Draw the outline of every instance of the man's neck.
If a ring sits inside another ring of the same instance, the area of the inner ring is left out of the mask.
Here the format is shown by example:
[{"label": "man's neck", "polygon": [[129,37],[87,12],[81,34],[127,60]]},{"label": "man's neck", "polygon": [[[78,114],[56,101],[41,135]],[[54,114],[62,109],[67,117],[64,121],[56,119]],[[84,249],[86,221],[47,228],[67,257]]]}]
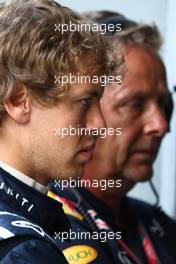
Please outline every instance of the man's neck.
[{"label": "man's neck", "polygon": [[6,171],[20,181],[21,181],[27,185],[31,187],[44,194],[47,194],[49,189],[46,187],[37,182],[28,176],[24,174],[18,170],[6,163],[2,161],[0,161],[0,167],[4,170]]},{"label": "man's neck", "polygon": [[97,198],[104,202],[111,210],[114,216],[114,220],[117,225],[119,225],[121,221],[121,205],[123,197],[127,194],[127,193],[134,185],[133,183],[128,180],[124,179],[121,175],[112,174],[112,173],[108,175],[106,171],[101,167],[97,167],[98,162],[93,164],[96,165],[91,167],[90,165],[88,169],[86,169],[85,174],[83,178],[85,180],[90,180],[88,181],[92,182],[95,180],[100,182],[101,180],[105,180],[106,182],[106,186],[108,186],[107,182],[111,179],[111,183],[113,179],[115,183],[116,179],[122,179],[121,184],[123,185],[120,187],[116,187],[116,185],[112,188],[108,187],[104,189],[98,188],[94,188],[91,183],[90,186],[91,187],[87,187],[88,191],[89,191],[94,194]]}]

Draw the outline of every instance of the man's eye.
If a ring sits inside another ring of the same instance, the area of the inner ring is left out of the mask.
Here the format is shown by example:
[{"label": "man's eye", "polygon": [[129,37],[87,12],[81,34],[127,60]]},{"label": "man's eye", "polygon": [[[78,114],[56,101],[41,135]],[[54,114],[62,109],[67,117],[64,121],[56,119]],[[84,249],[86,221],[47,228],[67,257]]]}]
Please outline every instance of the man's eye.
[{"label": "man's eye", "polygon": [[85,99],[81,99],[80,102],[83,106],[89,106],[92,102],[92,98],[83,98]]},{"label": "man's eye", "polygon": [[141,108],[142,108],[143,105],[141,101],[137,100],[131,100],[128,104],[128,106],[135,109],[136,107],[136,109]]}]

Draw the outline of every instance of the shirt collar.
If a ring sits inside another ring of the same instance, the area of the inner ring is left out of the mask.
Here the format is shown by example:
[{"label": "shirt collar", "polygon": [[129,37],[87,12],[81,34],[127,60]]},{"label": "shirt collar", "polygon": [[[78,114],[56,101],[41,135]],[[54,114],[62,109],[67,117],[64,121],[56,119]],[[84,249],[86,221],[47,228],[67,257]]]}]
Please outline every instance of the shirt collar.
[{"label": "shirt collar", "polygon": [[47,194],[49,190],[49,188],[35,181],[35,180],[24,174],[7,164],[2,161],[0,161],[0,167],[7,172],[12,175],[17,179],[21,181],[27,185],[35,189],[45,195],[47,195]]}]

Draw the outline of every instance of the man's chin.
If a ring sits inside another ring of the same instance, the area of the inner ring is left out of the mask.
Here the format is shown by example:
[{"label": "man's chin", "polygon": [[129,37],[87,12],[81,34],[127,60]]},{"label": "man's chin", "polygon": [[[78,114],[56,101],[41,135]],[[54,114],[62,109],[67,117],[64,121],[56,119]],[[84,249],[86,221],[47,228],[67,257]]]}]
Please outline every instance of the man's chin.
[{"label": "man's chin", "polygon": [[70,172],[71,178],[72,178],[76,180],[82,178],[84,172],[85,166],[86,165],[81,165],[83,166],[79,166],[77,167],[72,169],[71,174]]},{"label": "man's chin", "polygon": [[153,172],[153,168],[150,166],[140,166],[138,167],[132,168],[127,169],[124,173],[125,178],[135,183],[148,181],[152,178]]}]

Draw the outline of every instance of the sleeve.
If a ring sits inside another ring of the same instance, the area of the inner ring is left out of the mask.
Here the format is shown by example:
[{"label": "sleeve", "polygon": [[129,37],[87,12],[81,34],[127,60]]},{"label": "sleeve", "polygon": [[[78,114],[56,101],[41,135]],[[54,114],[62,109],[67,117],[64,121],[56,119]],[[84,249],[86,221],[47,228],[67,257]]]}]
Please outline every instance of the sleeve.
[{"label": "sleeve", "polygon": [[36,239],[33,239],[29,240],[19,244],[8,252],[6,256],[0,261],[0,264],[32,264],[61,264],[66,264],[67,262],[64,257],[63,254],[52,247],[48,242]]}]

